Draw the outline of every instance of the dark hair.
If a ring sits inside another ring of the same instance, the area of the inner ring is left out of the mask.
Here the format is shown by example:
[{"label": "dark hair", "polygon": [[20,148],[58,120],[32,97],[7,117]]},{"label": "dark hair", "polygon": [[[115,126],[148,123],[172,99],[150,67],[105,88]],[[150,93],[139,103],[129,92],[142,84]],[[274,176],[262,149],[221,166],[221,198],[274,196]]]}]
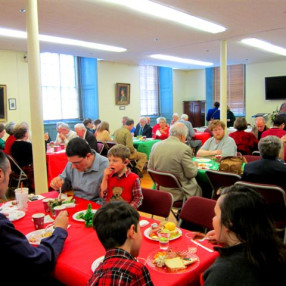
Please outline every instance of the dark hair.
[{"label": "dark hair", "polygon": [[1,150],[0,151],[0,169],[2,169],[4,174],[6,173],[7,169],[9,166],[9,162],[5,153]]},{"label": "dark hair", "polygon": [[246,254],[249,262],[259,268],[264,268],[270,266],[273,270],[273,265],[277,265],[278,262],[286,265],[286,247],[277,235],[274,228],[273,221],[270,215],[266,204],[261,195],[250,188],[242,186],[233,185],[233,186],[222,189],[221,197],[219,204],[221,211],[221,223],[236,235],[240,241],[246,243]]},{"label": "dark hair", "polygon": [[74,156],[78,156],[84,158],[86,157],[88,153],[91,153],[91,149],[89,145],[84,139],[77,137],[78,138],[74,138],[69,141],[66,148],[66,153],[68,157]]},{"label": "dark hair", "polygon": [[274,118],[273,122],[273,126],[279,126],[283,124],[283,123],[286,124],[285,122],[285,118],[283,116],[279,115],[278,115]]},{"label": "dark hair", "polygon": [[260,152],[261,157],[265,159],[277,159],[279,156],[280,151],[282,147],[282,143],[281,139],[275,136],[266,136],[260,140],[258,144],[258,148]]},{"label": "dark hair", "polygon": [[125,125],[129,126],[134,125],[134,120],[129,118],[128,118],[125,123]]},{"label": "dark hair", "polygon": [[131,225],[135,224],[135,231],[137,231],[137,227],[139,222],[139,214],[132,206],[125,202],[121,201],[113,201],[102,206],[95,214],[93,218],[93,227],[95,230],[100,241],[106,250],[121,246],[124,244],[127,238],[127,232],[131,226]]},{"label": "dark hair", "polygon": [[17,124],[14,128],[13,134],[16,139],[20,139],[24,138],[28,130],[27,126],[25,124],[19,123],[21,124]]},{"label": "dark hair", "polygon": [[234,128],[240,131],[243,130],[247,129],[247,123],[246,119],[242,117],[238,117],[235,121],[234,124]]},{"label": "dark hair", "polygon": [[218,108],[220,107],[220,103],[219,102],[215,102],[214,105],[217,109]]},{"label": "dark hair", "polygon": [[88,124],[93,122],[92,121],[90,118],[88,118],[86,119],[82,122],[85,126],[86,128]]},{"label": "dark hair", "polygon": [[100,119],[96,119],[95,121],[94,119],[94,125],[96,125],[96,126],[100,124],[101,122],[101,120]]},{"label": "dark hair", "polygon": [[129,159],[130,155],[130,149],[125,146],[121,144],[117,144],[113,146],[113,147],[108,150],[107,157],[113,156],[114,157],[118,157],[122,159],[123,161],[127,159]]},{"label": "dark hair", "polygon": [[0,132],[1,132],[5,129],[5,125],[2,123],[0,123]]}]

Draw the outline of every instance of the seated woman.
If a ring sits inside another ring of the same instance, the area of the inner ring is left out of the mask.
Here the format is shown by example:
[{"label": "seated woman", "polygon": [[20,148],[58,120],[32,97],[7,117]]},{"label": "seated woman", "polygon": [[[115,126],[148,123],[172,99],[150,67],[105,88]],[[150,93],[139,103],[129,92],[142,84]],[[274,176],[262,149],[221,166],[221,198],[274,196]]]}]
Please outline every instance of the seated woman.
[{"label": "seated woman", "polygon": [[16,140],[14,136],[13,135],[15,124],[14,122],[10,122],[5,125],[5,127],[6,133],[9,134],[8,138],[6,140],[5,144],[4,151],[6,154],[11,155],[11,147],[15,140]]},{"label": "seated woman", "polygon": [[245,132],[244,130],[248,129],[247,128],[247,122],[244,118],[240,117],[235,120],[234,124],[234,128],[238,130],[228,135],[234,139],[237,146],[237,151],[242,153],[244,155],[251,155],[253,151],[257,150],[258,141],[254,134],[251,132]]},{"label": "seated woman", "polygon": [[152,132],[152,136],[154,139],[158,139],[163,140],[168,138],[169,136],[169,127],[167,123],[166,118],[162,117],[159,118],[159,123],[154,126]]},{"label": "seated woman", "polygon": [[211,267],[204,272],[203,276],[204,286],[213,286],[264,285],[286,285],[286,279],[285,273],[286,265],[286,247],[278,236],[274,228],[273,223],[268,211],[267,206],[260,194],[249,188],[234,185],[224,189],[215,206],[215,215],[213,219],[213,225],[214,229],[208,233],[208,238],[216,240],[225,246],[214,248],[219,252],[219,256]]},{"label": "seated woman", "polygon": [[12,157],[16,160],[18,164],[21,168],[24,166],[31,165],[33,162],[32,148],[32,144],[28,141],[29,137],[29,133],[28,126],[26,123],[22,123],[15,125],[14,132],[14,136],[16,140],[12,145],[11,148],[11,153]]},{"label": "seated woman", "polygon": [[102,121],[98,126],[96,132],[96,139],[103,142],[112,141],[111,137],[110,136],[109,127],[109,123],[105,121]]}]

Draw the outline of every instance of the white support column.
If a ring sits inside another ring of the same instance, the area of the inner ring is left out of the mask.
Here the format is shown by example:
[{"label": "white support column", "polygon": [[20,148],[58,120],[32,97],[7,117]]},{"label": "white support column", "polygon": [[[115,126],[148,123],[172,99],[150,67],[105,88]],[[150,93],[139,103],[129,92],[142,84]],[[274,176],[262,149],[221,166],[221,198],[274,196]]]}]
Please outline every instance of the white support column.
[{"label": "white support column", "polygon": [[221,41],[220,50],[220,120],[224,122],[227,127],[227,42],[224,40]]},{"label": "white support column", "polygon": [[31,123],[33,154],[34,177],[35,181],[35,189],[37,194],[43,193],[48,191],[46,161],[44,133],[43,120],[42,103],[41,90],[40,75],[40,62],[39,58],[40,54],[39,48],[38,29],[38,20],[37,1],[33,0],[26,0],[26,6],[27,38],[27,48],[29,59],[28,65],[29,79],[30,102],[31,118]]}]

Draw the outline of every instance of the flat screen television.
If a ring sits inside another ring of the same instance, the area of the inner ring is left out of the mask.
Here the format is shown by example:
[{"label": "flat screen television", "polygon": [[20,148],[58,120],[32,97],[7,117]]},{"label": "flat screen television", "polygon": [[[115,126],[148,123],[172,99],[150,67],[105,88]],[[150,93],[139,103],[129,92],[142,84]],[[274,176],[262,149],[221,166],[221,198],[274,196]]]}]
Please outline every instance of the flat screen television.
[{"label": "flat screen television", "polygon": [[281,100],[286,99],[286,76],[279,76],[275,77],[266,77],[265,80],[265,99],[268,100]]}]

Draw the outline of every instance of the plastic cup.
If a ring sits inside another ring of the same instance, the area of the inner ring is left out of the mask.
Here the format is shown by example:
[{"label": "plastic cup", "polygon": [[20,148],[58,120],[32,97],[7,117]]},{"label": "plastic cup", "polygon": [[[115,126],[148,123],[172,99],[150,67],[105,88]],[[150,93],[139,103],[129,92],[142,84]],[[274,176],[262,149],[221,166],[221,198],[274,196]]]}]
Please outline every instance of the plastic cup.
[{"label": "plastic cup", "polygon": [[36,230],[41,229],[44,227],[44,220],[45,214],[43,213],[35,213],[37,214],[33,214],[32,217],[34,224]]},{"label": "plastic cup", "polygon": [[65,148],[65,144],[61,143],[60,146],[61,150],[64,150]]},{"label": "plastic cup", "polygon": [[19,210],[21,210],[26,211],[28,203],[28,188],[17,188],[19,189],[15,189],[15,198],[17,202],[17,206]]},{"label": "plastic cup", "polygon": [[162,232],[158,233],[158,236],[159,246],[161,250],[168,250],[169,247],[170,233],[169,233]]},{"label": "plastic cup", "polygon": [[44,210],[46,213],[50,212],[50,208],[48,202],[52,200],[53,199],[47,198],[42,200],[44,208]]},{"label": "plastic cup", "polygon": [[54,207],[54,212],[55,216],[59,216],[58,215],[61,211],[65,210],[65,206],[59,205],[61,206],[58,206]]}]

